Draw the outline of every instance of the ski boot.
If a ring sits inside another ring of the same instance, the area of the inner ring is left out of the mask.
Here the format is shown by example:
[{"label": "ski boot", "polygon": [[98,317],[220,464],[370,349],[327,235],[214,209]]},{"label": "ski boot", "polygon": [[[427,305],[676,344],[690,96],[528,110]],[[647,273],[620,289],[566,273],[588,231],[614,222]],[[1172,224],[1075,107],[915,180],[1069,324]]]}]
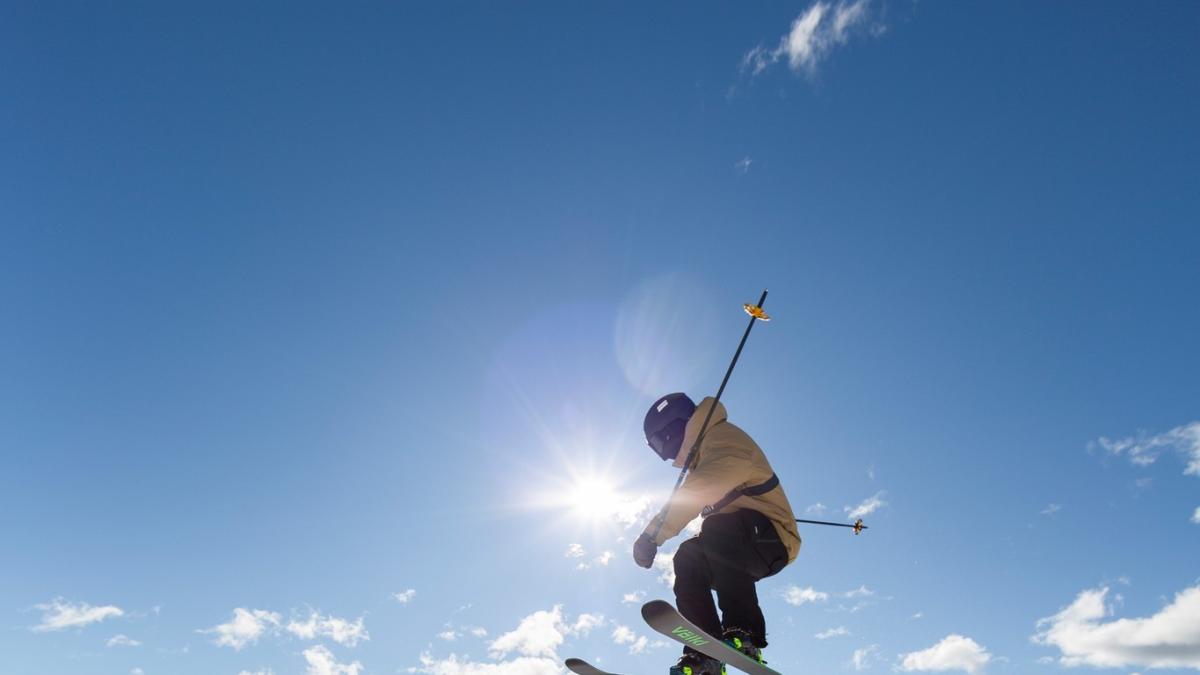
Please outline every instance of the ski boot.
[{"label": "ski boot", "polygon": [[725,665],[716,660],[696,652],[689,652],[684,653],[677,663],[669,670],[669,675],[726,675]]},{"label": "ski boot", "polygon": [[756,640],[751,635],[748,631],[736,628],[731,628],[723,631],[723,640],[726,644],[750,658],[761,664],[767,663],[763,658],[762,653],[762,649],[755,644]]}]

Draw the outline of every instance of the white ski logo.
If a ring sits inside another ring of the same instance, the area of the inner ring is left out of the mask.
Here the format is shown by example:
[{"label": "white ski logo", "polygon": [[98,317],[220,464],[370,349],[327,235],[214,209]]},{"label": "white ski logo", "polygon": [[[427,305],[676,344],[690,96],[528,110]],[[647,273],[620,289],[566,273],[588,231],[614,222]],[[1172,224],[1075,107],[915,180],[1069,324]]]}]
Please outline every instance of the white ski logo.
[{"label": "white ski logo", "polygon": [[678,626],[671,631],[672,635],[677,637],[683,641],[694,646],[699,646],[707,644],[710,642],[692,631],[680,626]]}]

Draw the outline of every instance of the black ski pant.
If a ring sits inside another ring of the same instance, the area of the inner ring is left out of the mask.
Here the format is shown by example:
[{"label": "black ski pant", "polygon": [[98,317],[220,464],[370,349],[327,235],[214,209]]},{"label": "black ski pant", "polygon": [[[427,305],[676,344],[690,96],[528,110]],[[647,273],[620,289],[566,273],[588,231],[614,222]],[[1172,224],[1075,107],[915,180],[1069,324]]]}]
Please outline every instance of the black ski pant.
[{"label": "black ski pant", "polygon": [[[760,512],[744,509],[735,512],[715,514],[704,519],[701,533],[683,543],[674,556],[676,602],[680,613],[713,637],[721,637],[724,629],[741,629],[749,632],[755,646],[766,647],[765,618],[759,606],[755,583],[780,571],[788,563],[788,553],[771,521]],[[719,617],[712,596],[715,591],[723,618]]]}]

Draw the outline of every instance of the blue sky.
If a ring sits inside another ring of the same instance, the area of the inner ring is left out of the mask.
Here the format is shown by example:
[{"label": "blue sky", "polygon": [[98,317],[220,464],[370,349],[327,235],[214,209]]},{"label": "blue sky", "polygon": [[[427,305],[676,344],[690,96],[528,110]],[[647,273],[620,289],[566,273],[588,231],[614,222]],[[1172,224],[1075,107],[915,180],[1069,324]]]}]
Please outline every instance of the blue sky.
[{"label": "blue sky", "polygon": [[664,672],[676,654],[640,623],[637,599],[671,596],[662,571],[634,567],[628,546],[675,478],[640,439],[640,416],[657,393],[714,391],[745,322],[739,306],[769,287],[772,322],[755,331],[725,397],[731,417],[766,449],[796,510],[839,520],[866,510],[867,534],[808,527],[799,561],[760,587],[772,642],[767,658],[783,672],[1189,672],[1200,669],[1200,333],[1199,6],[1189,3],[764,2],[760,3],[283,4],[9,3],[0,8],[0,289],[0,652],[4,674],[550,674],[572,654],[627,674]]}]

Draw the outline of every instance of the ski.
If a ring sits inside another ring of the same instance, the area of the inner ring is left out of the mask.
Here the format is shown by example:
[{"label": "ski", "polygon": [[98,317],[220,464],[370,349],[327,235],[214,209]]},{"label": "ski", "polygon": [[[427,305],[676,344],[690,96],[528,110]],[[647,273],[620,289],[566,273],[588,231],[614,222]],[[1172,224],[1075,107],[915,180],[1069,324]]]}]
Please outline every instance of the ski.
[{"label": "ski", "polygon": [[720,640],[707,634],[681,615],[673,605],[661,600],[653,600],[642,606],[642,615],[648,625],[657,631],[705,655],[718,660],[751,675],[779,675],[779,673],[748,657]]},{"label": "ski", "polygon": [[566,667],[573,672],[579,675],[613,675],[597,668],[582,660],[577,658],[568,658],[565,662]]}]

